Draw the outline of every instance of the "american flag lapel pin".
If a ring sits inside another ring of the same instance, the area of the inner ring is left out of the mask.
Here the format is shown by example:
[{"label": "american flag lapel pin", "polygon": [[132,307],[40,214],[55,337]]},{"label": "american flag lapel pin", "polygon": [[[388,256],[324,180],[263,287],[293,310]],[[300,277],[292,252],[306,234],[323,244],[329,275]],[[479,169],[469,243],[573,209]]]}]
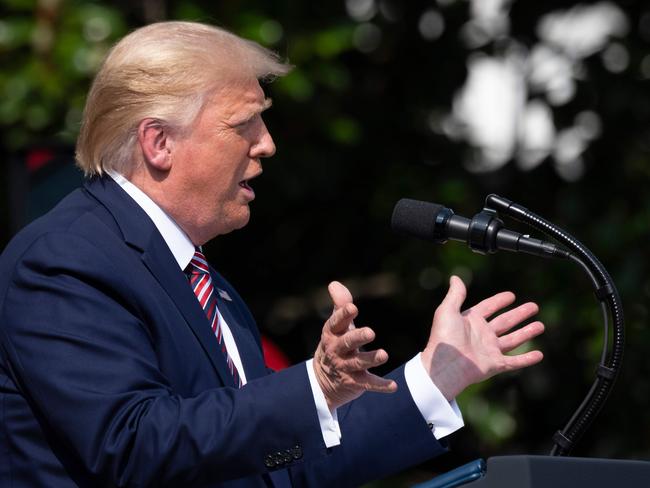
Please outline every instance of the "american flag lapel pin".
[{"label": "american flag lapel pin", "polygon": [[232,299],[228,293],[227,292],[227,291],[220,289],[218,289],[218,293],[220,297],[227,301],[232,301]]}]

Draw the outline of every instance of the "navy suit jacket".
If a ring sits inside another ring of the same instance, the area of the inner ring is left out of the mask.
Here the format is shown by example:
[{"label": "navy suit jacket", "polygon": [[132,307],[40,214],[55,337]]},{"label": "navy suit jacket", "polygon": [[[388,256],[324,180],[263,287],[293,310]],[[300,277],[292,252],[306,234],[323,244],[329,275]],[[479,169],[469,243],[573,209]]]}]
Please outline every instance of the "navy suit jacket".
[{"label": "navy suit jacket", "polygon": [[212,272],[215,285],[229,294],[233,301],[220,301],[220,309],[234,335],[249,383],[237,390],[204,315],[184,275],[155,226],[141,208],[110,177],[91,180],[63,200],[55,209],[18,233],[0,257],[0,481],[1,487],[88,487],[111,486],[247,487],[354,486],[391,474],[443,452],[445,448],[435,440],[407,390],[402,367],[391,374],[400,387],[393,395],[368,394],[338,410],[342,436],[341,446],[325,448],[304,363],[270,375],[263,364],[259,334],[253,318],[239,295],[218,273]]}]

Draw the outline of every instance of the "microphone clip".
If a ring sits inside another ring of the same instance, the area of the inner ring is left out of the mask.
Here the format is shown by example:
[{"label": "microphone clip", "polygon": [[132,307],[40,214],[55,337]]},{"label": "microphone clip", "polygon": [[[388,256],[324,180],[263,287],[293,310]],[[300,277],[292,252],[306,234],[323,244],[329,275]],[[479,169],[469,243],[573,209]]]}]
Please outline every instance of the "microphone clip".
[{"label": "microphone clip", "polygon": [[496,253],[499,248],[497,246],[497,235],[504,225],[503,221],[499,219],[496,211],[487,207],[475,215],[470,222],[467,243],[473,252],[481,254],[491,254]]}]

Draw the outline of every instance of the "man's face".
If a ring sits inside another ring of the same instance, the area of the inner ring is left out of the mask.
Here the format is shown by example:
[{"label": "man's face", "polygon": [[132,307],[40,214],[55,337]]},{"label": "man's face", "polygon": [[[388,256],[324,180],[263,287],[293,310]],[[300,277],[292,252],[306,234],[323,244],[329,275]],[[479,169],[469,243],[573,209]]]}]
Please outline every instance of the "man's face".
[{"label": "man's face", "polygon": [[262,173],[261,158],[273,156],[275,145],[261,117],[261,112],[270,105],[256,79],[217,90],[196,120],[189,135],[174,140],[171,153],[172,165],[169,176],[174,185],[174,194],[182,200],[173,202],[171,208],[167,209],[196,245],[202,244],[216,236],[246,226],[250,217],[249,203],[256,197],[250,185],[251,179]]}]

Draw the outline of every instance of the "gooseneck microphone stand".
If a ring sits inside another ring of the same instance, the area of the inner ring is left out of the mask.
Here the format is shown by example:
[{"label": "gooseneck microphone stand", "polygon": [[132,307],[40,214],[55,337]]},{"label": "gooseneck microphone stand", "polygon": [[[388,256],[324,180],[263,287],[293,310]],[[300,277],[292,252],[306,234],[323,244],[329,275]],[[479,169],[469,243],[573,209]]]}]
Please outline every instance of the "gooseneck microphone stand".
[{"label": "gooseneck microphone stand", "polygon": [[[569,457],[571,451],[602,409],[620,372],[624,346],[624,320],[621,302],[613,281],[601,263],[585,246],[567,232],[522,206],[492,193],[486,198],[485,207],[471,219],[454,215],[452,210],[437,204],[404,199],[397,204],[393,213],[393,227],[395,231],[443,244],[449,239],[466,242],[473,251],[483,254],[494,253],[499,250],[522,252],[555,259],[567,259],[578,264],[588,276],[603,314],[604,332],[603,347],[594,382],[583,400],[564,427],[553,435],[553,447],[549,456],[519,455],[490,457],[487,461],[479,459],[436,477],[413,488],[455,488],[466,484],[472,488],[573,488],[577,487],[602,488],[621,486],[628,488],[647,488],[650,477],[650,462],[644,461]],[[555,242],[543,241],[504,228],[497,212],[519,221],[552,238]],[[610,316],[612,344],[609,343],[610,331]]]},{"label": "gooseneck microphone stand", "polygon": [[[566,258],[578,264],[589,277],[603,314],[604,336],[601,358],[596,373],[596,378],[585,398],[563,428],[555,433],[553,437],[554,446],[550,454],[554,456],[567,456],[601,410],[609,395],[619,374],[622,363],[624,344],[624,319],[621,301],[612,279],[604,267],[588,248],[564,230],[523,207],[504,198],[491,194],[486,198],[485,207],[494,211],[498,211],[535,229],[554,239],[565,247],[568,252]],[[611,352],[608,346],[609,329],[608,320],[610,315],[612,319],[613,341]]]}]

